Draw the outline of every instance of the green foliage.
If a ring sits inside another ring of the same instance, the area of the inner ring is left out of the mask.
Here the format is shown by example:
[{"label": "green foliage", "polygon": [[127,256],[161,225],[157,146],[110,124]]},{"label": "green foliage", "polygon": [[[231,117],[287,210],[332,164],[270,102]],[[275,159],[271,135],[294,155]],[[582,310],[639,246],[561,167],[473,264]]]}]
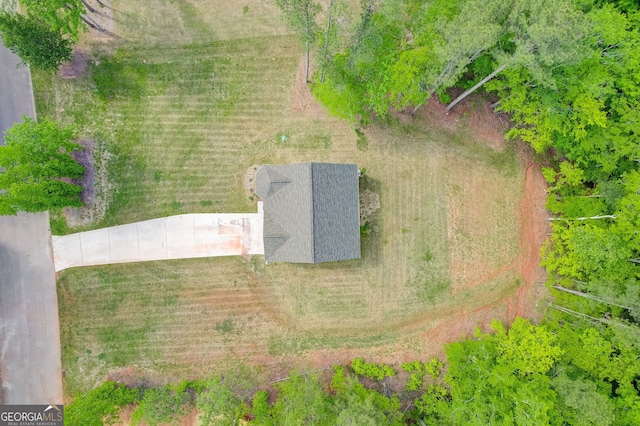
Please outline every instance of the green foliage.
[{"label": "green foliage", "polygon": [[6,146],[0,146],[0,167],[4,167],[7,172],[0,174],[0,189],[7,191],[0,194],[0,214],[7,215],[15,214],[19,211],[36,212],[66,206],[78,207],[82,205],[79,196],[82,191],[81,187],[61,180],[61,178],[80,178],[85,170],[71,157],[71,153],[81,147],[72,141],[73,133],[72,128],[65,128],[45,118],[38,123],[24,116],[24,122],[16,124],[5,132]]},{"label": "green foliage", "polygon": [[324,82],[315,81],[312,91],[318,100],[327,107],[331,114],[344,118],[353,118],[358,115],[366,121],[371,111],[382,117],[388,116],[388,99],[384,87],[388,68],[393,63],[402,32],[398,19],[398,12],[393,8],[398,6],[394,2],[386,9],[378,11],[376,2],[363,2],[360,20],[353,37],[347,48],[333,55],[324,67],[325,77]]},{"label": "green foliage", "polygon": [[170,385],[166,385],[161,387],[145,389],[142,399],[132,414],[131,419],[133,424],[138,424],[143,421],[150,425],[172,422],[182,415],[184,411],[183,405],[191,401],[191,396],[183,386],[178,386],[179,391]]},{"label": "green foliage", "polygon": [[356,358],[352,361],[351,366],[355,373],[355,374],[366,377],[374,379],[380,381],[387,377],[391,377],[395,375],[395,371],[391,366],[383,364],[378,364],[369,362],[365,362],[364,358]]},{"label": "green foliage", "polygon": [[230,333],[234,328],[233,320],[231,318],[227,318],[220,323],[216,323],[215,329],[220,332],[223,333]]},{"label": "green foliage", "polygon": [[605,395],[598,393],[596,384],[591,381],[583,379],[571,379],[564,373],[552,379],[552,385],[554,389],[559,395],[561,403],[559,410],[563,419],[568,423],[574,425],[599,425],[606,426],[612,424],[615,418],[614,407],[612,403]]},{"label": "green foliage", "polygon": [[4,45],[21,58],[22,62],[36,68],[49,71],[54,70],[62,63],[69,61],[72,57],[72,43],[67,39],[63,38],[59,32],[50,29],[48,25],[36,17],[26,17],[22,15],[0,12],[0,31]]},{"label": "green foliage", "polygon": [[553,69],[552,77],[558,84],[557,90],[549,90],[534,83],[532,74],[524,69],[505,71],[500,82],[493,82],[487,86],[498,93],[502,100],[500,109],[514,114],[513,119],[519,126],[508,133],[531,143],[539,153],[552,146],[561,155],[571,162],[571,166],[583,170],[585,182],[605,181],[617,177],[634,167],[632,158],[637,158],[638,148],[633,117],[638,105],[637,90],[640,83],[636,77],[640,66],[637,47],[640,42],[640,35],[637,30],[637,20],[622,13],[610,5],[605,5],[601,8],[594,8],[586,15],[591,27],[589,54],[586,58],[572,65]]},{"label": "green foliage", "polygon": [[287,380],[277,383],[274,387],[277,391],[277,399],[271,410],[274,425],[307,425],[328,425],[335,424],[335,416],[323,390],[320,385],[317,376],[311,374],[302,376],[293,372]]},{"label": "green foliage", "polygon": [[262,390],[255,393],[253,399],[251,413],[255,419],[255,423],[262,425],[268,425],[273,424],[273,420],[271,416],[269,402],[268,404],[269,394],[266,390]]},{"label": "green foliage", "polygon": [[429,426],[451,425],[451,406],[449,393],[447,389],[438,385],[430,385],[422,395],[414,401],[419,417]]},{"label": "green foliage", "polygon": [[[472,424],[507,423],[544,424],[548,423],[554,406],[555,394],[550,387],[550,378],[545,374],[552,367],[561,354],[550,333],[543,328],[538,329],[526,321],[517,319],[512,329],[507,333],[499,322],[492,325],[498,330],[496,334],[478,334],[476,339],[453,343],[446,348],[448,370],[444,380],[449,384],[451,399],[451,419],[454,424]],[[531,360],[518,358],[525,354],[534,356]],[[538,354],[538,343],[543,345]]]},{"label": "green foliage", "polygon": [[409,380],[406,385],[406,389],[409,391],[415,391],[419,389],[422,385],[423,380],[424,376],[424,367],[422,363],[417,360],[413,360],[415,361],[404,363],[400,367],[406,372],[411,373]]},{"label": "green foliage", "polygon": [[434,357],[428,362],[424,364],[424,368],[426,373],[430,375],[434,379],[439,377],[443,370],[445,363]]},{"label": "green foliage", "polygon": [[114,424],[119,421],[120,408],[136,403],[140,400],[140,390],[135,388],[128,388],[127,386],[111,381],[106,381],[97,388],[89,391],[85,395],[77,396],[72,403],[65,406],[65,424],[72,426],[97,426]]},{"label": "green foliage", "polygon": [[354,116],[363,112],[361,101],[363,95],[363,91],[346,83],[335,80],[330,76],[326,76],[324,83],[316,82],[312,85],[311,91],[319,102],[325,106],[330,114],[343,119],[352,119]]},{"label": "green foliage", "polygon": [[106,56],[94,64],[92,70],[92,76],[96,86],[97,94],[101,99],[109,101],[120,97],[124,97],[135,100],[139,99],[146,93],[147,81],[150,65],[130,60],[125,52],[121,50],[112,56]]},{"label": "green foliage", "polygon": [[564,352],[557,344],[557,337],[541,325],[537,327],[521,317],[517,317],[511,326],[509,333],[505,334],[504,329],[498,325],[498,335],[501,339],[498,345],[498,362],[513,368],[517,374],[526,376],[538,373],[545,374],[551,369]]},{"label": "green foliage", "polygon": [[438,377],[444,367],[444,363],[436,358],[432,358],[429,362],[425,363],[415,360],[411,362],[404,363],[400,366],[405,372],[411,373],[409,380],[405,388],[409,391],[415,391],[422,387],[425,373],[430,375],[434,379]]},{"label": "green foliage", "polygon": [[557,328],[560,343],[567,349],[562,362],[567,377],[559,376],[553,383],[559,395],[563,397],[562,411],[569,419],[574,415],[581,417],[582,424],[636,424],[640,418],[640,396],[637,390],[637,380],[640,375],[640,368],[637,361],[640,351],[640,347],[634,345],[613,328],[602,328],[600,332],[591,326],[574,327],[567,325]]},{"label": "green foliage", "polygon": [[314,42],[317,36],[318,29],[315,18],[321,8],[320,4],[312,0],[276,0],[276,3],[283,13],[286,21],[290,28],[299,34],[301,41],[306,44]]},{"label": "green foliage", "polygon": [[342,367],[336,365],[331,385],[331,389],[336,393],[333,402],[333,409],[337,416],[336,425],[377,425],[381,424],[396,425],[402,424],[401,420],[402,416],[400,412],[401,406],[397,394],[389,398],[374,390],[365,388],[356,378],[348,375]]},{"label": "green foliage", "polygon": [[201,413],[199,420],[202,425],[236,425],[239,419],[246,415],[249,411],[249,407],[224,384],[221,379],[213,379],[206,384],[206,389],[198,395],[197,402],[197,408]]},{"label": "green foliage", "polygon": [[406,385],[407,392],[408,391],[416,391],[422,386],[423,380],[423,375],[415,374],[415,373],[410,375],[410,378]]},{"label": "green foliage", "polygon": [[80,30],[86,30],[86,26],[82,19],[82,15],[87,12],[82,0],[20,0],[21,5],[29,16],[41,19],[49,25],[52,31],[68,35],[72,40],[77,41]]}]

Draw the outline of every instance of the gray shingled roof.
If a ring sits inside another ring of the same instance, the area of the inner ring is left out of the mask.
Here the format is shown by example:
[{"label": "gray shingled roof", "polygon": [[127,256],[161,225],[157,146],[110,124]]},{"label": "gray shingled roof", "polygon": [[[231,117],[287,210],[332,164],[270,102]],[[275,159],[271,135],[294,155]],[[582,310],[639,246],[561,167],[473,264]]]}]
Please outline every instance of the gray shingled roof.
[{"label": "gray shingled roof", "polygon": [[265,259],[270,262],[313,263],[360,258],[359,206],[357,166],[352,164],[303,163],[299,164],[273,166],[269,165],[261,166],[256,175],[256,194],[263,200],[264,214],[264,235]]}]

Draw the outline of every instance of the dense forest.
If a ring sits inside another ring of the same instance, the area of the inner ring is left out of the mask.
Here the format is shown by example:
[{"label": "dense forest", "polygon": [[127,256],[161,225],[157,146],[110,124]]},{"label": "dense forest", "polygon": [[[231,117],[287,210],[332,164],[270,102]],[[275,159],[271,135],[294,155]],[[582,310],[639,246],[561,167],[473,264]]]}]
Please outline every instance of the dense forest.
[{"label": "dense forest", "polygon": [[[359,359],[325,372],[295,373],[264,391],[235,376],[168,385],[144,390],[110,382],[76,399],[66,410],[68,424],[92,425],[116,420],[120,407],[136,404],[132,418],[153,424],[175,420],[185,409],[199,408],[203,424],[318,425],[377,425],[381,424],[452,425],[471,424],[640,425],[640,55],[640,9],[635,0],[362,0],[359,20],[352,20],[340,0],[331,0],[324,9],[314,0],[277,0],[290,27],[298,33],[315,71],[307,74],[313,94],[333,115],[365,123],[389,119],[392,110],[414,114],[433,96],[452,107],[471,92],[481,92],[491,99],[496,111],[508,114],[513,125],[506,136],[529,143],[543,165],[542,172],[549,185],[547,207],[551,214],[552,233],[542,248],[542,262],[549,272],[550,306],[540,325],[518,318],[508,329],[496,322],[491,333],[477,335],[446,346],[446,361],[404,363],[399,371]],[[403,384],[401,389],[388,386],[391,377]]]}]

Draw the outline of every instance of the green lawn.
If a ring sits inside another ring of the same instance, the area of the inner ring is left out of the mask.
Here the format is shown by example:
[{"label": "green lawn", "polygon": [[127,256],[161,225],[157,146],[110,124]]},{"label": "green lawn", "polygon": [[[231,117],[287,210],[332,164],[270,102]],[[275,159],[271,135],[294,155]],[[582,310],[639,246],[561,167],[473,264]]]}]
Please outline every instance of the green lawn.
[{"label": "green lawn", "polygon": [[[381,208],[373,218],[373,232],[364,239],[361,260],[317,265],[263,264],[263,259],[221,258],[145,263],[74,269],[63,272],[58,283],[66,390],[70,394],[94,385],[119,367],[137,365],[170,377],[203,375],[219,367],[220,360],[232,357],[258,365],[280,355],[303,355],[310,350],[407,346],[417,351],[434,344],[418,336],[461,310],[479,309],[512,293],[518,284],[515,266],[493,277],[491,273],[513,262],[518,252],[517,208],[523,191],[524,172],[511,149],[499,153],[472,139],[468,133],[429,128],[423,124],[375,124],[364,130],[366,143],[355,133],[353,124],[329,117],[315,108],[299,111],[296,84],[303,53],[295,37],[284,31],[274,7],[251,1],[247,14],[233,8],[219,25],[210,24],[212,10],[231,8],[218,1],[206,9],[203,2],[177,1],[163,6],[176,9],[164,20],[156,9],[148,16],[137,6],[114,2],[126,15],[122,22],[140,22],[138,27],[122,24],[120,32],[126,39],[98,45],[85,42],[95,53],[89,71],[79,80],[66,80],[33,74],[38,114],[77,125],[82,137],[92,139],[105,154],[109,185],[99,189],[109,204],[104,218],[94,228],[183,213],[256,211],[256,202],[246,195],[242,177],[253,164],[316,161],[355,163],[367,169],[367,186],[380,196]],[[243,18],[255,24],[245,28]]]}]

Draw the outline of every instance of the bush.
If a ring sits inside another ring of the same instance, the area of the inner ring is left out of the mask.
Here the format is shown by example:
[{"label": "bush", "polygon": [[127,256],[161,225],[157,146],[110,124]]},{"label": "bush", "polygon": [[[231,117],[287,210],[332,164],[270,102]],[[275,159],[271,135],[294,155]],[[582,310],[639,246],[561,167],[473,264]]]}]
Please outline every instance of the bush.
[{"label": "bush", "polygon": [[204,426],[211,425],[217,425],[221,426],[228,425],[236,425],[239,419],[246,415],[249,411],[249,408],[229,387],[222,383],[221,379],[217,378],[207,382],[207,389],[198,395],[197,403],[197,407],[202,413],[199,418],[200,423]]},{"label": "bush", "polygon": [[161,423],[171,423],[184,413],[183,405],[191,400],[189,393],[185,390],[182,392],[178,392],[168,385],[162,387],[146,389],[143,397],[131,416],[131,420],[133,424],[138,424],[143,421],[150,425],[155,425]]},{"label": "bush", "polygon": [[444,362],[440,361],[439,359],[434,357],[429,362],[424,364],[425,372],[435,379],[436,378],[440,375],[444,367]]},{"label": "bush", "polygon": [[394,369],[390,366],[384,364],[380,364],[365,362],[363,358],[357,358],[352,361],[351,366],[356,374],[361,376],[368,377],[380,381],[386,377],[390,377],[395,375]]},{"label": "bush", "polygon": [[65,420],[65,425],[76,426],[97,426],[115,424],[119,419],[119,412],[122,407],[138,402],[140,399],[140,390],[128,388],[127,386],[111,381],[107,381],[95,389],[89,391],[84,395],[75,398],[73,402],[64,408]]}]

